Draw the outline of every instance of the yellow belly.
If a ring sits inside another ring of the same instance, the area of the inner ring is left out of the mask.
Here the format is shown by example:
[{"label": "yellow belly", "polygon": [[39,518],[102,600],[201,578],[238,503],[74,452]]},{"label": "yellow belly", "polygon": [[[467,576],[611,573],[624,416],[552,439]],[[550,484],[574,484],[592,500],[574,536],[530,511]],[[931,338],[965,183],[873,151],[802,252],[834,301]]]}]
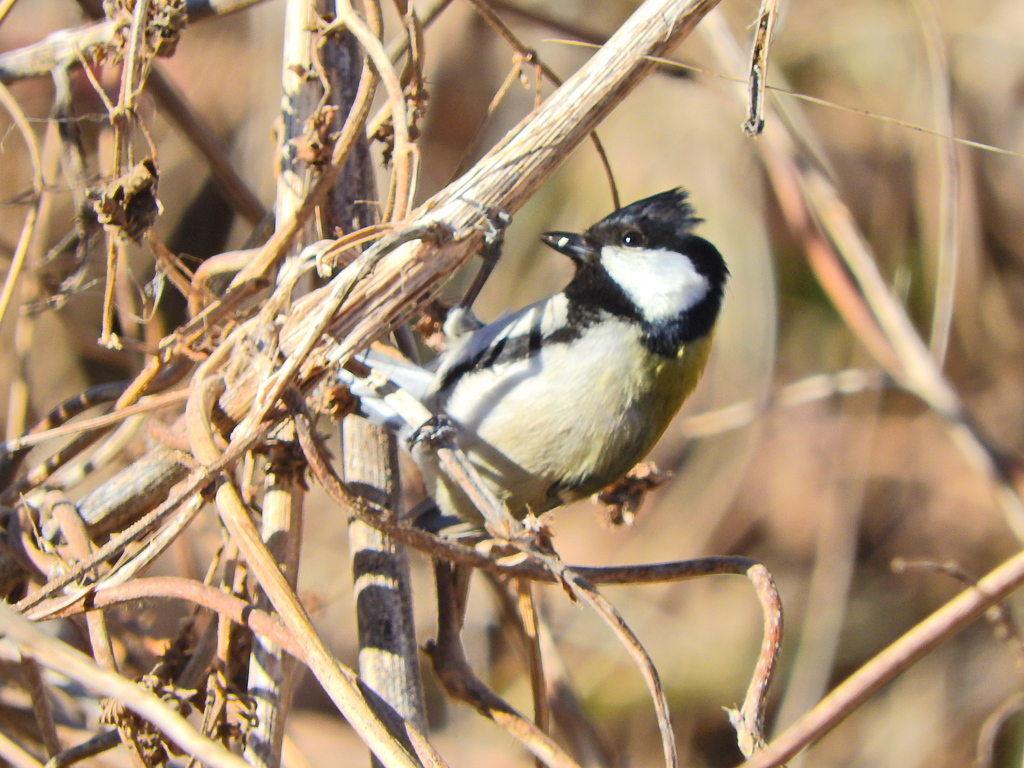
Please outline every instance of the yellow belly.
[{"label": "yellow belly", "polygon": [[[455,392],[445,408],[460,430],[458,441],[489,486],[515,517],[541,512],[591,494],[623,476],[651,450],[698,381],[710,350],[710,337],[697,341],[670,358],[650,355],[619,326],[572,345],[554,345],[489,381],[478,381],[473,389],[499,395],[480,402]],[[481,517],[460,489],[441,475],[435,461],[429,457],[420,458],[427,489],[443,512],[477,522]]]}]

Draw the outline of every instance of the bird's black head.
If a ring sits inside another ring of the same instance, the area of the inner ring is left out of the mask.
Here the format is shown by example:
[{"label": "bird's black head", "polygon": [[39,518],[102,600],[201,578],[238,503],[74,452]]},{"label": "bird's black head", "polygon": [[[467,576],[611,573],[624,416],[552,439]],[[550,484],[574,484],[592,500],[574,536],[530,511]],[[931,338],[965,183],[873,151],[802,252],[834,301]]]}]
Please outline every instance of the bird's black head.
[{"label": "bird's black head", "polygon": [[636,248],[664,248],[679,251],[695,228],[703,220],[695,216],[693,207],[688,200],[688,194],[683,188],[676,188],[635,202],[617,210],[588,229],[585,234],[592,242],[602,245],[619,245]]},{"label": "bird's black head", "polygon": [[692,233],[701,220],[696,217],[685,190],[676,188],[633,203],[614,212],[581,234],[554,232],[543,234],[542,241],[573,259],[577,266],[576,276],[564,292],[581,313],[603,311],[640,322],[644,326],[645,339],[651,348],[662,354],[674,354],[680,345],[699,338],[710,332],[718,316],[728,270],[718,250],[709,242]]}]

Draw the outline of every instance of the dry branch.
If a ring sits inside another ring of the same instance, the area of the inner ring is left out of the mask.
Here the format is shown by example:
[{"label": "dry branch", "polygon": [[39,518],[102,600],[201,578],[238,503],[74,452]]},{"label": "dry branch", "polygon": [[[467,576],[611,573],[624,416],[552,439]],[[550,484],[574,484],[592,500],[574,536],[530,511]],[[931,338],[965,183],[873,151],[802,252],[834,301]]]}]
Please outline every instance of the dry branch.
[{"label": "dry branch", "polygon": [[[340,73],[320,71],[320,79],[308,75],[316,70],[316,23],[328,6],[321,0],[290,0],[285,4],[284,51],[281,72],[281,110],[276,152],[277,178],[274,212],[278,223],[291,218],[309,192],[317,172],[300,150],[304,133],[315,118],[320,103],[328,97],[327,81]],[[257,636],[250,654],[247,687],[252,697],[255,722],[248,732],[243,756],[256,768],[277,768],[280,764],[286,723],[297,669],[282,649]],[[268,551],[277,562],[290,588],[295,590],[299,570],[302,516],[305,493],[300,472],[293,465],[281,471],[272,457],[267,466],[260,533]],[[300,235],[301,245],[317,240],[314,222],[309,221]],[[270,600],[260,585],[256,595],[257,607],[270,609]],[[354,51],[353,80],[357,79],[361,67]],[[347,115],[353,104],[333,102]]]}]

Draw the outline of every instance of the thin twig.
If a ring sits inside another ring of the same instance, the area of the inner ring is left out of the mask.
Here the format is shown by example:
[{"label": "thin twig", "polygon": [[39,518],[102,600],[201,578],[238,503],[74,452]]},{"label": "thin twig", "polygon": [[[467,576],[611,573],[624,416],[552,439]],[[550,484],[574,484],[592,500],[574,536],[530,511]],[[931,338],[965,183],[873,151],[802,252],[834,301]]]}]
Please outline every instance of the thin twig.
[{"label": "thin twig", "polygon": [[[938,368],[944,365],[952,325],[959,253],[958,232],[958,212],[960,177],[956,144],[948,137],[937,141],[937,156],[935,161],[938,180],[935,191],[938,207],[936,218],[934,273],[935,288],[929,342],[929,349]],[[934,9],[917,0],[911,3],[920,25],[927,59],[932,111],[937,131],[947,137],[954,136],[952,97],[950,91],[950,72],[942,31],[936,19]]]},{"label": "thin twig", "polygon": [[160,599],[183,600],[210,610],[272,641],[301,661],[304,657],[304,648],[279,621],[268,613],[255,608],[248,602],[213,587],[179,577],[143,577],[108,586],[99,585],[85,606],[86,595],[71,605],[60,599],[45,601],[26,613],[26,617],[34,621],[67,617],[79,614],[90,608],[104,608],[144,600]]},{"label": "thin twig", "polygon": [[64,768],[115,748],[121,744],[121,738],[118,729],[113,729],[100,734],[83,743],[70,748],[54,756],[45,764],[44,768]]},{"label": "thin twig", "polygon": [[545,671],[549,688],[548,695],[554,720],[559,725],[564,737],[570,741],[573,754],[579,755],[579,763],[596,768],[611,768],[620,765],[602,732],[589,718],[581,701],[573,689],[569,673],[547,621],[539,624],[541,649],[545,664]]},{"label": "thin twig", "polygon": [[46,692],[40,667],[33,657],[27,656],[21,659],[21,670],[26,682],[32,703],[37,724],[40,729],[43,743],[47,756],[51,758],[58,754],[62,751],[62,747],[53,718],[52,707]]},{"label": "thin twig", "polygon": [[[509,583],[528,585],[527,579],[501,579],[494,574],[485,572],[500,607],[505,623],[511,625],[516,636],[520,639],[524,658],[534,675],[531,656],[535,654],[543,658],[543,685],[539,690],[543,692],[544,703],[561,727],[560,735],[572,745],[570,752],[581,765],[611,768],[613,761],[598,737],[597,730],[584,714],[582,705],[572,688],[567,671],[548,624],[539,613],[536,625],[536,638],[531,638],[524,624],[522,610],[508,588]],[[546,734],[548,729],[535,713],[535,719]],[[537,688],[534,692],[536,710]]]},{"label": "thin twig", "polygon": [[[7,441],[0,445],[0,449],[12,452],[19,451],[51,440],[118,424],[131,416],[153,412],[161,409],[179,405],[187,399],[190,390],[184,389],[163,394],[143,396],[137,403],[98,417],[83,420],[72,424],[35,431],[30,430],[26,435]],[[90,403],[88,407],[92,407],[98,403]]]},{"label": "thin twig", "polygon": [[523,548],[524,552],[543,563],[566,589],[575,597],[587,603],[605,622],[620,641],[636,665],[647,686],[655,708],[666,766],[673,768],[678,765],[678,757],[667,697],[660,680],[660,676],[650,656],[632,629],[610,602],[605,598],[579,573],[562,563],[557,555],[544,553],[535,548]]},{"label": "thin twig", "polygon": [[338,5],[338,17],[334,24],[345,28],[357,38],[372,62],[386,90],[394,128],[395,144],[393,158],[395,169],[392,178],[392,192],[393,202],[383,219],[401,221],[408,216],[416,180],[413,168],[414,154],[410,140],[405,97],[400,81],[381,42],[355,12],[347,0],[339,0]]},{"label": "thin twig", "polygon": [[783,625],[781,600],[771,575],[762,564],[751,565],[745,575],[753,585],[762,607],[764,625],[762,643],[754,673],[748,686],[743,704],[739,710],[727,709],[729,719],[737,733],[739,746],[744,756],[749,757],[765,747],[764,722],[767,709],[769,688],[776,669],[781,648]]},{"label": "thin twig", "polygon": [[777,409],[792,408],[831,398],[895,388],[895,383],[880,370],[850,368],[830,373],[815,374],[782,386],[759,400],[750,399],[712,410],[684,417],[680,422],[680,428],[683,435],[689,438],[706,437],[746,426],[767,412]]},{"label": "thin twig", "polygon": [[[135,103],[145,77],[145,67],[149,54],[144,50],[146,29],[148,24],[150,0],[137,0],[132,12],[132,20],[128,38],[128,45],[122,70],[118,104],[109,115],[114,134],[114,144],[112,176],[115,180],[121,178],[126,168],[133,163],[130,130],[138,119],[135,109]],[[118,265],[124,262],[122,234],[118,229],[107,227],[107,258],[100,341],[102,345],[116,349],[121,348],[121,343],[113,331],[113,324],[115,308],[115,287],[118,281]]]},{"label": "thin twig", "polygon": [[18,281],[35,228],[43,193],[43,181],[42,164],[38,143],[23,111],[6,87],[0,82],[0,104],[6,109],[26,144],[32,168],[32,176],[33,200],[22,226],[18,241],[0,293],[0,324],[5,317],[10,300]]},{"label": "thin twig", "polygon": [[743,126],[745,132],[752,137],[760,135],[764,126],[764,103],[767,80],[768,53],[774,27],[782,0],[762,0],[758,16],[758,21],[752,48],[748,87],[748,116]]},{"label": "thin twig", "polygon": [[526,645],[534,708],[534,719],[540,729],[546,733],[550,733],[550,710],[547,694],[547,687],[540,643],[540,616],[530,581],[518,578],[514,583],[518,612]]},{"label": "thin twig", "polygon": [[[561,86],[563,81],[540,57],[535,50],[526,46],[501,19],[494,11],[490,0],[470,0],[476,10],[484,19],[519,55],[522,61],[535,65],[544,76],[556,86]],[[596,131],[590,133],[590,139],[596,151],[604,173],[608,181],[614,210],[621,207],[621,201],[608,155]]]}]

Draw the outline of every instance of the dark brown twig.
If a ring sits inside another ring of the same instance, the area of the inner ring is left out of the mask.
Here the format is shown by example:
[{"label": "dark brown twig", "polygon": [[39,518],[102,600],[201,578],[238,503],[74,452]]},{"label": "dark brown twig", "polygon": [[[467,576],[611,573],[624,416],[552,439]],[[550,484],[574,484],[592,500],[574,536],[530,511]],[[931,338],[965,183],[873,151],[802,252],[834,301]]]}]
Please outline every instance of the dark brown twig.
[{"label": "dark brown twig", "polygon": [[762,564],[751,565],[746,573],[761,603],[764,620],[763,640],[757,663],[742,706],[739,710],[727,709],[730,721],[737,733],[739,747],[747,758],[765,747],[764,724],[769,688],[778,660],[781,648],[783,625],[781,600],[770,574]]},{"label": "dark brown twig", "polygon": [[28,656],[21,659],[21,668],[30,696],[37,724],[40,730],[47,757],[51,758],[60,753],[62,748],[53,717],[52,709],[39,665],[34,658]]},{"label": "dark brown twig", "polygon": [[74,746],[55,755],[45,764],[44,768],[65,768],[72,765],[110,750],[121,744],[121,738],[118,729],[113,729],[102,733],[81,744]]},{"label": "dark brown twig", "polygon": [[744,130],[751,138],[760,135],[764,126],[764,103],[767,81],[768,52],[772,34],[781,0],[762,0],[752,48],[748,84],[748,116],[743,125]]}]

